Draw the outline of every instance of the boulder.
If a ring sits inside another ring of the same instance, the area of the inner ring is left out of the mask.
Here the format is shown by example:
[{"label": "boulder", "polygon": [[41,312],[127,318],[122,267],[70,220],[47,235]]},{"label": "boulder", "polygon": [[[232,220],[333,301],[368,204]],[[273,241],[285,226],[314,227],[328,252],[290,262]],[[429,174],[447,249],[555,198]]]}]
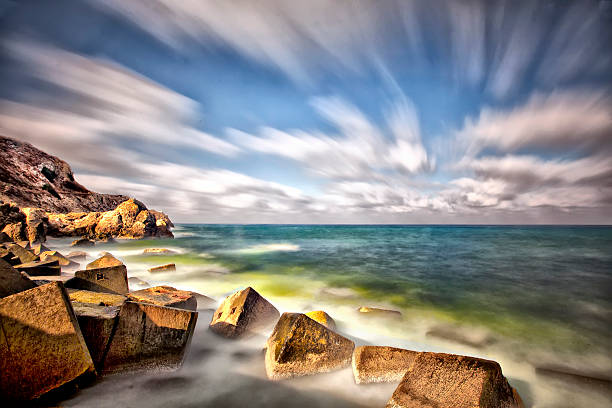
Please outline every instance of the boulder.
[{"label": "boulder", "polygon": [[40,254],[40,260],[43,261],[54,260],[58,262],[61,267],[65,267],[68,269],[75,269],[79,267],[79,264],[65,257],[57,251],[45,251]]},{"label": "boulder", "polygon": [[2,298],[36,287],[35,283],[15,269],[8,263],[1,259],[0,260],[0,298]]},{"label": "boulder", "polygon": [[137,302],[184,309],[189,310],[197,310],[197,301],[192,292],[179,290],[169,286],[157,286],[150,288],[144,289],[132,292],[127,295],[130,300]]},{"label": "boulder", "polygon": [[19,263],[23,264],[24,263],[34,262],[34,261],[38,260],[38,256],[37,256],[32,252],[24,248],[17,244],[9,244],[5,247],[11,254],[12,252],[13,257],[17,259]]},{"label": "boulder", "polygon": [[26,222],[25,235],[30,242],[42,242],[46,241],[48,218],[46,212],[39,208],[24,207],[20,209],[26,218]]},{"label": "boulder", "polygon": [[498,362],[471,357],[439,353],[422,352],[418,354],[393,394],[387,405],[388,408],[428,408],[432,407],[443,408],[514,408],[521,407],[520,398],[508,383],[502,372]]},{"label": "boulder", "polygon": [[146,287],[150,287],[151,285],[147,282],[139,278],[135,277],[129,277],[128,279],[128,283],[130,287],[138,286],[142,288]]},{"label": "boulder", "polygon": [[318,311],[313,311],[306,313],[306,317],[307,316],[328,328],[332,330],[336,330],[336,325],[334,320],[324,311],[320,310]]},{"label": "boulder", "polygon": [[76,289],[84,289],[99,292],[114,293],[124,295],[128,293],[129,289],[127,279],[127,268],[123,265],[110,267],[93,269],[81,270],[75,272],[75,279],[71,281],[68,287]]},{"label": "boulder", "polygon": [[121,308],[116,329],[104,360],[102,372],[107,373],[130,370],[153,369],[176,369],[182,365],[183,358],[191,340],[197,319],[197,312],[148,304],[144,304],[128,301]]},{"label": "boulder", "polygon": [[113,328],[116,326],[120,310],[120,306],[110,306],[88,303],[82,303],[73,301],[72,306],[76,315],[80,329],[96,369],[101,372],[106,351],[108,349],[113,333]]},{"label": "boulder", "polygon": [[268,378],[275,380],[331,371],[348,366],[355,346],[353,342],[329,329],[301,313],[283,313],[268,340],[265,357],[265,367]]},{"label": "boulder", "polygon": [[96,238],[104,238],[109,237],[116,236],[123,227],[122,219],[120,213],[116,211],[109,211],[102,214],[97,223],[95,227],[95,234]]},{"label": "boulder", "polygon": [[86,260],[88,256],[87,252],[81,251],[72,251],[67,255],[65,256],[69,259],[76,261],[82,261]]},{"label": "boulder", "polygon": [[277,309],[257,292],[253,288],[250,287],[234,293],[226,298],[217,309],[213,315],[209,326],[212,331],[225,337],[231,338],[235,338],[247,333],[262,330],[272,325],[279,318],[279,313]]},{"label": "boulder", "polygon": [[174,254],[177,252],[166,248],[145,248],[143,252],[144,255],[157,254]]},{"label": "boulder", "polygon": [[395,318],[393,319],[401,318],[402,316],[401,312],[394,310],[363,306],[358,308],[358,312],[363,316],[367,316],[389,318]]},{"label": "boulder", "polygon": [[93,362],[87,348],[72,308],[62,284],[55,282],[31,289],[0,299],[0,386],[0,393],[5,403],[9,400],[26,400],[36,398],[73,380],[84,374],[95,372]]},{"label": "boulder", "polygon": [[95,245],[95,242],[87,238],[83,237],[72,241],[71,246],[76,247],[90,247]]},{"label": "boulder", "polygon": [[8,224],[4,226],[1,232],[5,234],[9,237],[11,241],[21,241],[27,239],[27,235],[25,231],[25,225],[21,221],[16,223]]},{"label": "boulder", "polygon": [[167,264],[155,267],[150,268],[148,271],[153,273],[158,272],[172,272],[176,271],[176,267],[174,263],[169,263],[171,264]]},{"label": "boulder", "polygon": [[192,291],[191,294],[195,296],[197,302],[197,306],[198,310],[214,308],[216,309],[217,304],[216,300],[205,295],[195,292]]},{"label": "boulder", "polygon": [[419,352],[398,348],[383,346],[360,346],[355,349],[352,360],[352,366],[355,382],[358,384],[388,382],[399,382],[403,377],[414,361]]},{"label": "boulder", "polygon": [[119,266],[124,265],[121,261],[117,259],[110,253],[107,253],[99,258],[87,264],[86,269],[95,269],[109,267]]},{"label": "boulder", "polygon": [[20,264],[14,267],[21,272],[25,272],[30,276],[57,276],[61,275],[61,267],[57,260],[48,260],[44,261],[37,261]]}]

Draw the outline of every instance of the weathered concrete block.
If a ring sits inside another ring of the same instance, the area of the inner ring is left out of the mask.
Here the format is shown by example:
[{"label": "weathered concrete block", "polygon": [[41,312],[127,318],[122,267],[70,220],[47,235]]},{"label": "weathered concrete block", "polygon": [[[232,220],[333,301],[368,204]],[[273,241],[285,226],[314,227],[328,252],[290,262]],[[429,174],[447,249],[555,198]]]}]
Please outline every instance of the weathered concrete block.
[{"label": "weathered concrete block", "polygon": [[78,289],[82,289],[100,292],[114,293],[126,295],[129,291],[127,279],[127,268],[123,265],[112,267],[75,271],[75,279],[71,281],[68,287]]},{"label": "weathered concrete block", "polygon": [[394,310],[363,306],[357,309],[361,316],[376,317],[396,319],[401,319],[402,317],[401,312]]},{"label": "weathered concrete block", "polygon": [[422,352],[416,357],[387,404],[387,408],[516,408],[521,407],[520,397],[512,389],[503,375],[501,368],[497,362],[478,358],[449,354]]},{"label": "weathered concrete block", "polygon": [[175,264],[171,263],[155,267],[150,268],[148,271],[153,273],[158,272],[172,272],[176,271],[176,267]]},{"label": "weathered concrete block", "polygon": [[61,283],[55,282],[0,299],[0,386],[0,394],[5,399],[22,400],[35,398],[70,381],[86,373],[94,372],[94,366],[67,295]]},{"label": "weathered concrete block", "polygon": [[30,276],[57,276],[61,275],[61,268],[57,260],[47,260],[45,261],[37,261],[20,264],[15,266],[15,269],[26,273]]},{"label": "weathered concrete block", "polygon": [[191,340],[197,319],[198,312],[127,301],[121,308],[119,315],[119,321],[103,364],[103,373],[131,370],[152,369],[176,369],[181,365],[187,348]]},{"label": "weathered concrete block", "polygon": [[265,367],[268,378],[275,380],[332,371],[349,365],[355,345],[352,341],[336,333],[301,313],[283,313],[268,340],[265,357]]},{"label": "weathered concrete block", "polygon": [[35,283],[15,269],[8,263],[1,259],[0,260],[0,298],[2,298],[36,287]]},{"label": "weathered concrete block", "polygon": [[97,370],[101,371],[104,359],[112,337],[113,330],[117,323],[120,306],[110,306],[88,303],[73,302],[72,306],[76,315],[83,337]]},{"label": "weathered concrete block", "polygon": [[238,291],[227,297],[217,309],[213,315],[209,328],[220,335],[230,338],[235,338],[247,333],[262,330],[272,325],[279,318],[279,312],[275,307],[252,288],[249,287],[243,290]]},{"label": "weathered concrete block", "polygon": [[399,382],[403,377],[414,361],[419,352],[410,350],[384,346],[363,346],[355,348],[353,355],[352,365],[355,381],[358,384],[386,382]]},{"label": "weathered concrete block", "polygon": [[56,282],[62,282],[65,287],[69,287],[70,283],[75,279],[73,275],[62,274],[64,275],[42,276],[37,276],[29,277],[37,286],[41,286],[49,283]]},{"label": "weathered concrete block", "polygon": [[65,267],[67,269],[75,269],[79,267],[79,264],[63,256],[60,252],[56,251],[52,251],[44,251],[39,255],[41,261],[56,260],[61,267]]},{"label": "weathered concrete block", "polygon": [[137,302],[184,309],[189,310],[197,310],[197,301],[192,292],[179,290],[169,286],[158,286],[132,292],[127,295],[130,300]]},{"label": "weathered concrete block", "polygon": [[32,252],[28,250],[17,244],[7,244],[5,247],[9,252],[13,254],[13,256],[19,260],[18,264],[29,263],[38,260],[38,256]]},{"label": "weathered concrete block", "polygon": [[99,258],[87,264],[86,269],[96,269],[110,267],[125,265],[122,262],[109,253],[107,253]]},{"label": "weathered concrete block", "polygon": [[328,328],[332,330],[336,330],[336,326],[335,322],[331,316],[324,311],[320,310],[316,311],[313,311],[306,313],[306,317],[307,316]]},{"label": "weathered concrete block", "polygon": [[67,288],[67,292],[71,302],[73,302],[103,306],[121,306],[127,300],[126,296],[116,294],[97,292],[85,290]]}]

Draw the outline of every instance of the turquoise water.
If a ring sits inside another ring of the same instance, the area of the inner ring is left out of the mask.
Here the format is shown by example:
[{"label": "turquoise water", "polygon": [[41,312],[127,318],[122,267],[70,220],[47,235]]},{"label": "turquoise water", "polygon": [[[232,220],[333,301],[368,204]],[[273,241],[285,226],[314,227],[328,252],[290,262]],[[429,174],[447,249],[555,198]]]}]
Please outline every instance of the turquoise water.
[{"label": "turquoise water", "polygon": [[[151,285],[164,284],[201,292],[219,301],[237,289],[252,286],[282,311],[326,310],[336,321],[339,331],[359,344],[389,345],[413,349],[471,355],[498,360],[509,380],[530,407],[608,407],[612,405],[611,381],[612,375],[612,227],[552,226],[401,226],[179,225],[175,230],[175,239],[128,241],[97,245],[87,250],[93,258],[108,250],[127,263],[129,277],[138,277]],[[195,355],[215,356],[203,361],[188,357],[180,378],[195,382],[184,385],[185,398],[196,406],[217,406],[219,398],[242,395],[233,391],[244,386],[244,381],[255,390],[262,390],[264,401],[281,392],[266,381],[260,352],[266,338],[257,338],[245,343],[225,343],[206,330],[212,311],[201,311],[192,345]],[[327,376],[314,376],[277,385],[292,387],[309,395],[322,389],[352,406],[384,406],[395,385],[354,386],[349,369]],[[143,406],[164,396],[163,390],[150,393],[150,402],[121,382],[106,381],[70,402],[75,405],[100,402],[100,395],[116,395],[108,404]],[[363,305],[401,310],[404,318],[394,321],[361,316],[356,310]],[[149,267],[171,262],[176,264],[176,272],[148,273]],[[143,255],[143,248],[168,248],[176,252],[168,255]],[[214,372],[223,378],[246,374],[236,383],[220,385]],[[69,239],[50,242],[51,247],[67,253]],[[338,406],[337,399],[319,406]],[[208,384],[217,384],[204,393],[200,390]],[[251,354],[252,359],[233,358]],[[236,401],[225,406],[242,406]],[[228,388],[221,397],[219,388]]]}]

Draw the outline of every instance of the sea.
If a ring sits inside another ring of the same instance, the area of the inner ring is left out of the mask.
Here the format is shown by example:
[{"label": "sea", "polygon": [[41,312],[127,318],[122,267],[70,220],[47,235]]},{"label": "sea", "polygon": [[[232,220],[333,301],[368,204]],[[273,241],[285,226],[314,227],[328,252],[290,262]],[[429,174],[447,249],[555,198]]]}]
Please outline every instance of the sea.
[{"label": "sea", "polygon": [[[99,244],[87,250],[93,258],[106,250],[128,265],[128,274],[152,285],[164,284],[205,294],[219,302],[232,292],[250,286],[284,312],[326,311],[336,322],[339,332],[361,345],[387,345],[417,350],[462,354],[497,360],[511,385],[517,389],[527,407],[612,407],[612,226],[357,225],[238,225],[180,224],[174,229],[175,239],[127,240]],[[257,336],[230,342],[206,330],[215,306],[199,312],[197,328],[183,368],[177,372],[125,374],[114,376],[82,389],[61,406],[200,407],[383,407],[397,384],[354,385],[350,367],[336,372],[276,382],[266,380],[262,351],[266,336]],[[403,315],[397,320],[357,312],[363,306],[397,310]],[[67,239],[51,239],[47,245],[65,254],[72,250]],[[169,263],[176,263],[176,272],[150,273],[148,268]],[[172,253],[156,255],[143,254],[144,248],[168,248]]]}]

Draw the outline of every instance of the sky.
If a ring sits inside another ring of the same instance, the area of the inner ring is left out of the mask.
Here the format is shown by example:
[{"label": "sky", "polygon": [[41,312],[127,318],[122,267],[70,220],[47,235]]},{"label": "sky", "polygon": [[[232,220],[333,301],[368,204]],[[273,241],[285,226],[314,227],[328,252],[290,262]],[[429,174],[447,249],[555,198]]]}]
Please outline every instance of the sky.
[{"label": "sky", "polygon": [[70,163],[80,183],[97,192],[128,194],[167,214],[176,222],[208,223],[507,224],[612,224],[612,0],[409,1],[319,0],[300,1],[92,0],[0,0],[0,134],[27,142]]}]

